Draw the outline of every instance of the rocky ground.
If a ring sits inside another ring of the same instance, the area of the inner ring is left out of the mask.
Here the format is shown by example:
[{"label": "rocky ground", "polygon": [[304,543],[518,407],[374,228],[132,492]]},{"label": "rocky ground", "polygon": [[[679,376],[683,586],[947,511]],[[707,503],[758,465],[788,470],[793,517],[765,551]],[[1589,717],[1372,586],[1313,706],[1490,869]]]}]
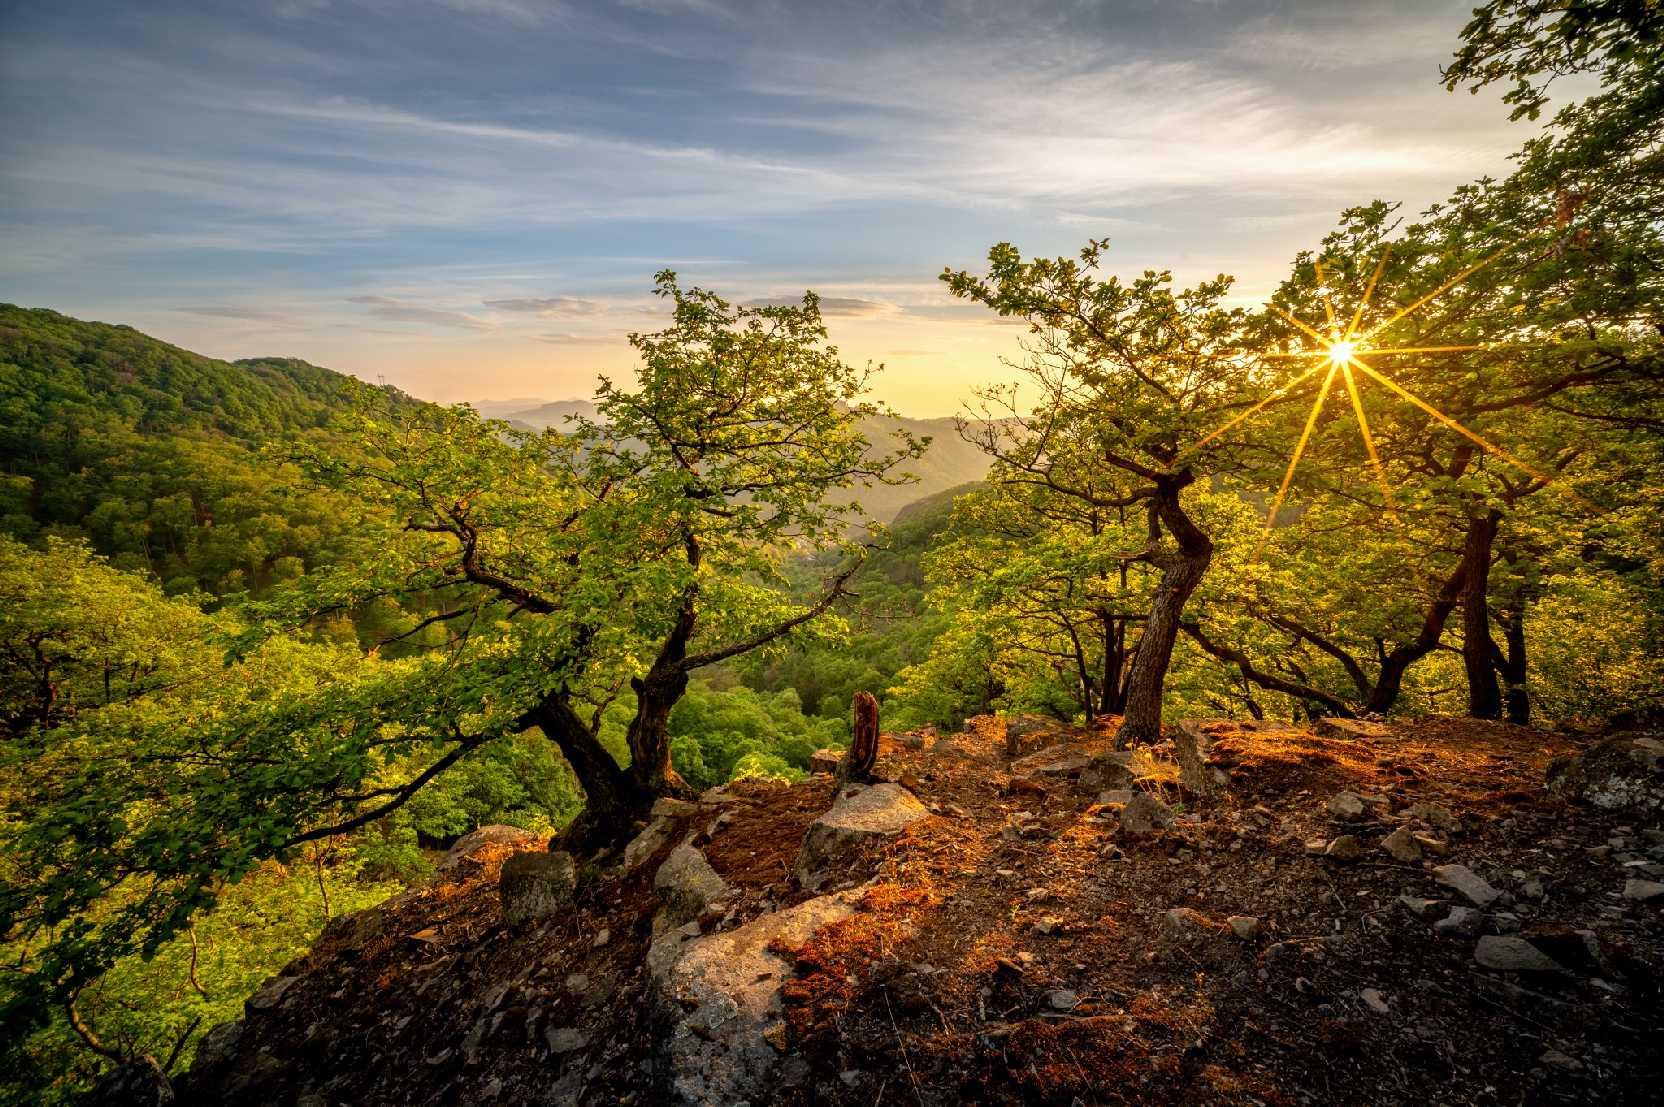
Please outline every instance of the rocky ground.
[{"label": "rocky ground", "polygon": [[1187,789],[1163,749],[1110,757],[1107,733],[1015,720],[1017,759],[1007,756],[1007,720],[979,718],[962,735],[885,738],[876,785],[839,791],[827,774],[791,787],[743,781],[689,803],[667,801],[622,856],[580,868],[501,827],[459,842],[434,883],[331,926],[314,949],[250,999],[245,1019],[212,1032],[178,1094],[185,1103],[371,1104],[1530,1103],[1657,1103],[1664,1072],[1664,746],[1655,735],[1575,736],[1458,719],[1394,726],[1329,721],[1313,731],[1269,724],[1199,723],[1207,779]]}]

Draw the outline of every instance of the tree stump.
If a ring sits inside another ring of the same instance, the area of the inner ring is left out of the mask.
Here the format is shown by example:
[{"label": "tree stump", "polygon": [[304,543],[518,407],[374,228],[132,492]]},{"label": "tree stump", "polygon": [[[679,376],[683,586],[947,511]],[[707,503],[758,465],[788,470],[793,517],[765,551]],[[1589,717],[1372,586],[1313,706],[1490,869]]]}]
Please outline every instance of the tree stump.
[{"label": "tree stump", "polygon": [[876,698],[866,691],[857,691],[853,697],[852,712],[852,740],[849,748],[839,763],[837,778],[840,786],[849,783],[870,781],[877,755],[879,728],[879,710]]}]

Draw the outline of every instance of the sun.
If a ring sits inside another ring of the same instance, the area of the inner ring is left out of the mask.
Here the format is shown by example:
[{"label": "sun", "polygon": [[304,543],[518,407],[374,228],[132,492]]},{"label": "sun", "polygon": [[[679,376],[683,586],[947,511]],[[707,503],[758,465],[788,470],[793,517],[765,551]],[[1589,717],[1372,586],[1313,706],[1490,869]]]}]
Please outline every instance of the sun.
[{"label": "sun", "polygon": [[[1257,353],[1259,358],[1309,360],[1310,367],[1180,454],[1180,461],[1256,415],[1260,410],[1326,369],[1304,426],[1267,515],[1261,541],[1269,535],[1338,375],[1344,384],[1386,512],[1393,513],[1393,495],[1362,403],[1359,375],[1374,382],[1512,466],[1548,484],[1559,484],[1554,477],[1522,460],[1458,422],[1380,371],[1364,358],[1465,353],[1485,348],[1478,344],[1407,347],[1373,347],[1366,340],[1412,314],[1511,249],[1518,243],[1509,243],[1459,272],[1420,298],[1364,332],[1358,330],[1388,259],[1390,247],[1384,249],[1362,296],[1345,327],[1337,322],[1334,306],[1326,289],[1320,292],[1329,330],[1327,336],[1274,303],[1266,304],[1312,339],[1315,347],[1293,352]],[[1322,261],[1316,263],[1317,283],[1325,286]],[[1588,502],[1572,493],[1582,504]]]}]

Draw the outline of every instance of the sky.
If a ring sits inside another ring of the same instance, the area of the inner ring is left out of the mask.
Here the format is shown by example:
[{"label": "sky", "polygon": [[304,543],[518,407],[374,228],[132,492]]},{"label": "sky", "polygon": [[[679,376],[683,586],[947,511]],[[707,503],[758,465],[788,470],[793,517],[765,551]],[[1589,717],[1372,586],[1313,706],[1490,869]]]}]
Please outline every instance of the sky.
[{"label": "sky", "polygon": [[213,357],[294,356],[440,401],[587,397],[598,374],[627,375],[635,360],[625,336],[662,326],[666,314],[649,290],[661,267],[741,303],[816,293],[846,361],[885,363],[875,393],[911,416],[952,414],[979,384],[1008,378],[1020,331],[950,297],[937,277],[945,267],[974,268],[1002,240],[1030,254],[1074,253],[1088,238],[1110,238],[1109,270],[1171,269],[1182,283],[1230,272],[1242,303],[1260,301],[1349,206],[1384,197],[1417,211],[1471,178],[1500,171],[1528,135],[1491,93],[1446,92],[1439,80],[1473,0],[1140,0],[743,3],[738,0],[147,0],[143,3],[0,3],[0,300],[124,324]]}]

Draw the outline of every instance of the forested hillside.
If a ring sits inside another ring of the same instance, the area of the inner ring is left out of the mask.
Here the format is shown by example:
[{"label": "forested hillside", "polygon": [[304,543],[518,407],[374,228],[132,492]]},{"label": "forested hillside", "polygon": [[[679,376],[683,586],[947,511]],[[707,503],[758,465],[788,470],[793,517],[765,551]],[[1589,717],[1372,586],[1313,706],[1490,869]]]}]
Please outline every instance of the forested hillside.
[{"label": "forested hillside", "polygon": [[199,589],[218,595],[265,587],[340,556],[342,535],[353,525],[353,508],[343,500],[300,485],[296,470],[281,463],[284,442],[326,435],[330,419],[347,408],[342,375],[295,359],[254,359],[231,364],[191,353],[124,327],[76,320],[49,310],[0,305],[0,496],[0,532],[28,542],[51,536],[86,539],[118,567],[147,573],[175,593]]}]

